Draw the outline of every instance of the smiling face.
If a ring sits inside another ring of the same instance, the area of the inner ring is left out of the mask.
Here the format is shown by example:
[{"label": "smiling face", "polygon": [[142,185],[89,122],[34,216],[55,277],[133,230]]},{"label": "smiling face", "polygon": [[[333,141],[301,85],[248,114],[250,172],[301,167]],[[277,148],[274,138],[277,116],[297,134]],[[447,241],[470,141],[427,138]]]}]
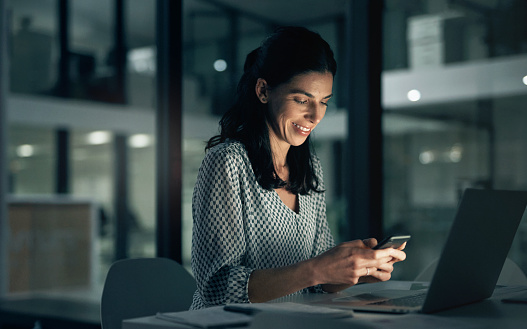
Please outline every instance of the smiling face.
[{"label": "smiling face", "polygon": [[273,120],[269,124],[269,132],[272,146],[277,146],[284,151],[291,146],[298,146],[304,143],[307,138],[324,116],[327,108],[327,103],[332,96],[333,76],[331,73],[310,72],[304,74],[298,75],[288,82],[271,89],[269,87],[263,79],[258,79],[256,90],[258,97],[262,103],[268,103],[269,109]]}]

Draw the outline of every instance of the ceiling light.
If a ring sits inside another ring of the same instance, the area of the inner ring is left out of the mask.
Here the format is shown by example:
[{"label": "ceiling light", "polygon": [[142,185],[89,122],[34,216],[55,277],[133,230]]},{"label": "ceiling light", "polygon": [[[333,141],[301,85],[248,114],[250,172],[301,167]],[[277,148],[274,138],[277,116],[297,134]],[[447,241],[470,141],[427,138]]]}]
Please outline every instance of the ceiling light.
[{"label": "ceiling light", "polygon": [[459,144],[455,144],[455,145],[451,147],[450,151],[448,156],[450,161],[456,163],[460,162],[462,158],[463,149],[461,145]]},{"label": "ceiling light", "polygon": [[17,147],[16,152],[19,157],[30,157],[34,155],[34,145],[24,144]]},{"label": "ceiling light", "polygon": [[128,57],[128,66],[133,72],[150,74],[155,73],[156,69],[156,50],[151,47],[147,47],[143,48],[138,48],[129,50],[127,55]]},{"label": "ceiling light", "polygon": [[106,131],[95,131],[88,134],[86,139],[88,144],[93,145],[99,145],[108,143],[110,140],[110,132]]},{"label": "ceiling light", "polygon": [[407,94],[407,97],[410,101],[415,102],[420,100],[421,98],[421,94],[419,90],[415,89],[412,89],[414,90],[410,90]]},{"label": "ceiling light", "polygon": [[145,134],[136,134],[129,137],[129,146],[133,148],[143,148],[147,147],[151,145],[151,139],[149,135]]},{"label": "ceiling light", "polygon": [[222,72],[226,70],[227,68],[227,63],[226,61],[222,59],[219,59],[215,61],[213,65],[215,70],[219,72]]},{"label": "ceiling light", "polygon": [[527,75],[525,76],[524,76],[522,80],[525,85],[527,85]]},{"label": "ceiling light", "polygon": [[423,151],[425,152],[421,152],[419,156],[419,160],[421,164],[429,164],[435,161],[436,159],[436,157],[433,151]]}]

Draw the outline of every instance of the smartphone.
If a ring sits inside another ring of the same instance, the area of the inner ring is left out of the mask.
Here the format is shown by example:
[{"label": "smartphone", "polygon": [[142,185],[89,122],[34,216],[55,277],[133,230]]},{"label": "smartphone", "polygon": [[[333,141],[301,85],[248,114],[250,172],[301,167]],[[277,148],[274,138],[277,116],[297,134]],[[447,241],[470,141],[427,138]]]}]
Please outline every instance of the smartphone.
[{"label": "smartphone", "polygon": [[386,238],[381,241],[375,246],[372,249],[378,250],[377,249],[393,248],[397,248],[401,246],[404,242],[408,241],[411,237],[411,235],[393,235]]}]

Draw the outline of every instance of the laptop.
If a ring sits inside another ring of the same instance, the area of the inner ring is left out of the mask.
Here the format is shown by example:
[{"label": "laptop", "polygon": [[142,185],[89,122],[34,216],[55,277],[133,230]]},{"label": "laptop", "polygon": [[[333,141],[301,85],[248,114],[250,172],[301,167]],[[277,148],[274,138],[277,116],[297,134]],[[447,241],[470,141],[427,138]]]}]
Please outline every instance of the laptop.
[{"label": "laptop", "polygon": [[[427,289],[399,291],[399,295],[393,291],[381,291],[332,299],[329,303],[332,307],[350,308],[356,311],[366,311],[396,313],[406,313],[413,312],[432,313],[483,300],[492,295],[521,219],[527,217],[527,191],[517,191],[466,189],[459,205],[456,216],[438,262],[434,275]],[[390,295],[398,297],[389,298]]]}]

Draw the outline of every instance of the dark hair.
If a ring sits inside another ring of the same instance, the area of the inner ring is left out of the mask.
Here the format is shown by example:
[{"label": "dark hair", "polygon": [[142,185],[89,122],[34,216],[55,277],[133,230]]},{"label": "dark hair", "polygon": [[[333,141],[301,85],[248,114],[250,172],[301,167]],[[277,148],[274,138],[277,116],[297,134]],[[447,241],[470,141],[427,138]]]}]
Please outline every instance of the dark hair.
[{"label": "dark hair", "polygon": [[323,40],[319,34],[302,27],[281,27],[265,39],[260,47],[248,54],[244,66],[244,72],[238,84],[235,103],[224,115],[220,121],[220,134],[210,139],[207,144],[206,150],[229,139],[240,141],[246,149],[259,185],[268,190],[285,186],[291,192],[297,194],[306,194],[312,191],[321,192],[320,185],[314,171],[311,145],[309,137],[301,146],[291,146],[286,159],[289,169],[289,183],[282,181],[275,172],[271,150],[267,122],[271,121],[271,115],[267,109],[267,105],[260,102],[256,95],[255,88],[258,78],[264,79],[271,88],[290,81],[298,75],[310,72],[330,73],[335,76],[337,67],[332,50],[327,42]]}]

